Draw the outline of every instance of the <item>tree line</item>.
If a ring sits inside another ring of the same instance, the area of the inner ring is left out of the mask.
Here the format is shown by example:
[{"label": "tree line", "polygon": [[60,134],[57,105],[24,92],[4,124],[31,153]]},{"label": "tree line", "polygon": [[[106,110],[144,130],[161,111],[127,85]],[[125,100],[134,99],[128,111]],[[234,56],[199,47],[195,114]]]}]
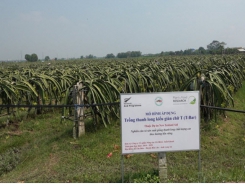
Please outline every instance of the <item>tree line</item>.
[{"label": "tree line", "polygon": [[217,54],[219,55],[224,54],[235,54],[239,53],[238,49],[236,48],[227,48],[223,47],[227,44],[224,42],[220,42],[216,40],[214,40],[209,44],[207,45],[207,49],[203,48],[205,47],[200,47],[197,49],[187,49],[183,51],[184,50],[177,51],[161,52],[160,55],[189,55],[212,54],[212,55]]},{"label": "tree line", "polygon": [[[155,56],[176,55],[180,56],[181,55],[199,55],[210,54],[214,55],[215,54],[219,55],[224,54],[236,54],[240,53],[237,48],[225,48],[226,43],[224,42],[220,42],[216,40],[214,40],[209,44],[207,45],[207,49],[203,48],[205,47],[200,47],[197,49],[192,49],[194,48],[184,50],[174,51],[168,51],[155,54],[153,54],[141,55],[143,54],[139,51],[131,51],[118,53],[115,57],[115,55],[111,53],[106,55],[105,58],[127,58],[131,57],[150,56],[148,57]],[[81,56],[81,60],[82,59],[85,57]]]},{"label": "tree line", "polygon": [[[184,55],[195,55],[214,54],[235,54],[239,53],[238,49],[236,48],[227,48],[223,47],[227,44],[224,42],[220,42],[216,40],[214,40],[209,44],[207,45],[207,49],[203,48],[205,47],[200,47],[197,49],[190,49],[175,51],[169,51],[163,52],[156,54],[148,54],[143,56],[155,56],[174,55],[179,55],[177,56]],[[141,57],[142,55],[143,54],[139,51],[128,51],[126,52],[121,52],[116,55],[116,56],[112,53],[106,55],[104,58],[124,58],[137,57]],[[38,61],[38,56],[34,53],[32,54],[26,54],[25,57],[26,60],[31,62]],[[96,56],[90,54],[86,56],[81,56],[80,59],[85,59],[83,58],[89,59],[96,58]],[[49,56],[46,56],[45,58],[45,62],[46,61],[50,60]],[[57,58],[54,59],[57,60]]]},{"label": "tree line", "polygon": [[[143,54],[139,51],[129,51],[125,52],[122,52],[117,54],[117,56],[116,56],[112,53],[106,55],[105,58],[117,58],[115,57],[120,58],[124,58],[135,57],[139,57]],[[91,54],[85,57],[85,58],[89,59],[94,58],[96,58],[96,56],[94,56]],[[82,57],[81,55],[80,59],[84,59],[83,55]]]}]

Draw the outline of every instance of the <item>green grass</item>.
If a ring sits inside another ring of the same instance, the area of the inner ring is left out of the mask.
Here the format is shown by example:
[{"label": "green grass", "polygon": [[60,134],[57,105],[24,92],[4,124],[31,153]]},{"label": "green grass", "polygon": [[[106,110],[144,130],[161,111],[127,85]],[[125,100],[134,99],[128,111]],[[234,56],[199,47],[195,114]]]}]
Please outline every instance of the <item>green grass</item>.
[{"label": "green grass", "polygon": [[[5,172],[0,173],[0,182],[8,183],[11,182],[40,182],[47,183],[56,182],[60,183],[65,182],[94,182],[98,183],[109,182],[121,182],[121,156],[120,151],[114,149],[114,145],[121,145],[121,133],[119,120],[115,123],[105,128],[101,124],[96,131],[93,127],[93,122],[89,119],[86,120],[86,134],[80,138],[75,140],[72,136],[72,130],[73,122],[68,120],[60,124],[61,113],[55,112],[51,112],[34,118],[24,118],[19,123],[17,128],[12,126],[0,129],[0,155],[3,156],[10,152],[10,148],[15,148],[19,150],[15,158],[9,164],[14,168]],[[178,152],[167,152],[168,179],[164,182],[245,182],[245,114],[230,112],[226,112],[227,119],[223,115],[219,115],[216,122],[213,120],[208,128],[201,128],[201,174],[198,173],[198,151]],[[158,159],[154,157],[150,154],[135,154],[128,159],[124,158],[124,182],[157,182],[158,170]],[[234,109],[245,110],[245,86],[234,95],[235,105]],[[114,152],[109,159],[107,156],[110,152]],[[8,161],[9,157],[6,157],[4,161]],[[153,154],[157,157],[157,152]],[[13,152],[11,154],[13,158]]]}]

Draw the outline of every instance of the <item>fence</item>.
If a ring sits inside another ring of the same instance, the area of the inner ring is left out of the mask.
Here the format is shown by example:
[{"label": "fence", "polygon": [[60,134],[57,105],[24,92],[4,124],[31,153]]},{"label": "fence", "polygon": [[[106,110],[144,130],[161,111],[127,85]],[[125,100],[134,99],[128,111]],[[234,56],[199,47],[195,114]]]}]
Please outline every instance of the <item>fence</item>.
[{"label": "fence", "polygon": [[[76,99],[75,102],[79,102],[77,104],[69,105],[28,105],[14,104],[0,105],[0,108],[23,108],[21,107],[30,108],[37,108],[35,109],[42,108],[67,108],[69,107],[74,108],[74,119],[72,119],[62,116],[62,118],[65,118],[74,121],[73,132],[73,137],[76,138],[80,137],[81,135],[85,134],[84,114],[84,109],[85,107],[89,107],[113,105],[118,105],[121,103],[119,102],[110,103],[96,104],[80,104],[84,101],[80,99]],[[225,111],[240,113],[245,113],[245,111],[226,108],[216,107],[212,106],[200,105],[200,107],[205,109],[205,108],[218,110]],[[82,95],[78,98],[82,98],[83,97]],[[215,122],[216,120],[216,115],[215,117]],[[3,115],[7,115],[9,114],[5,114]]]}]

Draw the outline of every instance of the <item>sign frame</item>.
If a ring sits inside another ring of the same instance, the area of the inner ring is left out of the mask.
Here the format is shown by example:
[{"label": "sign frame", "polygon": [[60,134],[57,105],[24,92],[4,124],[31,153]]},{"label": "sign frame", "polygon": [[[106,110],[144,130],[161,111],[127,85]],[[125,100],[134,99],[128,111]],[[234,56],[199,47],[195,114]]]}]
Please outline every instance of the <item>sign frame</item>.
[{"label": "sign frame", "polygon": [[[120,94],[121,128],[121,155],[130,154],[141,153],[164,152],[187,151],[191,151],[200,150],[200,91],[178,91],[176,92],[167,92],[145,93],[126,93]],[[166,142],[170,137],[172,142]],[[196,139],[192,144],[192,138]],[[136,140],[133,142],[128,142],[131,140]],[[163,132],[161,134],[155,131]],[[150,147],[154,149],[145,149]],[[186,128],[182,125],[188,126]],[[156,127],[158,123],[159,127]],[[171,148],[170,145],[174,145]]]}]

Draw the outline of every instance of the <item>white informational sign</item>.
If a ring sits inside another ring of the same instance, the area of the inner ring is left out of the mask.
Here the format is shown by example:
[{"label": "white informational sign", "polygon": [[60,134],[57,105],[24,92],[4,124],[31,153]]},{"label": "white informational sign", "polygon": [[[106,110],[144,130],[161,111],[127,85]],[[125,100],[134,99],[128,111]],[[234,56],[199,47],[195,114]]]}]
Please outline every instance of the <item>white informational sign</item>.
[{"label": "white informational sign", "polygon": [[200,112],[199,91],[193,91],[189,92],[175,92],[153,93],[120,94],[121,117],[122,154],[136,153],[157,152],[179,151],[196,150],[200,150]]}]

